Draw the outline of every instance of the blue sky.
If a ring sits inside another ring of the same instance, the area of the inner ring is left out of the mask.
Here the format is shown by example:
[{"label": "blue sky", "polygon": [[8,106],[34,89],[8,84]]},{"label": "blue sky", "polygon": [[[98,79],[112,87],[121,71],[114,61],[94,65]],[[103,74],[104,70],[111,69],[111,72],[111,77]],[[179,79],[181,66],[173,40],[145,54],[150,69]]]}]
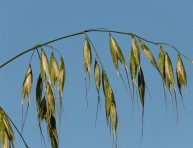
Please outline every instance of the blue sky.
[{"label": "blue sky", "polygon": [[[175,45],[179,50],[189,57],[193,59],[192,47],[193,37],[193,22],[192,18],[193,10],[193,2],[190,0],[177,1],[173,0],[167,0],[157,1],[153,0],[139,1],[119,0],[121,1],[109,0],[84,0],[80,1],[70,0],[61,2],[51,1],[24,1],[0,2],[0,65],[4,62],[23,51],[37,44],[46,42],[55,38],[92,28],[106,28],[112,30],[131,32],[135,33],[149,40],[165,42]],[[120,79],[116,73],[110,56],[108,34],[102,33],[88,33],[90,37],[97,49],[106,69],[109,80],[113,88],[116,100],[119,119],[118,128],[118,148],[130,147],[135,148],[189,148],[193,147],[193,120],[192,116],[193,112],[193,92],[192,65],[183,58],[186,69],[188,78],[188,87],[183,93],[187,114],[184,110],[178,93],[177,96],[179,103],[179,124],[177,125],[170,96],[167,92],[168,111],[165,110],[164,97],[161,80],[158,74],[148,62],[144,55],[141,54],[143,68],[145,77],[150,92],[151,98],[146,92],[145,103],[144,136],[142,142],[140,141],[141,127],[141,115],[140,108],[135,104],[134,112],[132,115],[131,103],[129,98]],[[83,51],[84,35],[74,37],[50,44],[61,51],[66,65],[67,77],[64,92],[64,111],[60,133],[60,147],[77,148],[97,148],[99,147],[112,148],[112,137],[106,124],[105,118],[104,97],[101,90],[101,109],[98,116],[97,124],[95,127],[95,117],[97,101],[97,95],[94,84],[92,71],[91,76],[91,84],[88,110],[86,106],[84,77],[83,60],[82,55]],[[21,124],[21,93],[24,76],[28,66],[31,53],[28,53],[13,62],[0,69],[0,98],[1,106],[20,129]],[[44,146],[41,143],[36,117],[35,98],[35,87],[39,71],[39,63],[38,56],[35,54],[31,62],[34,75],[32,99],[23,135],[31,148],[35,147],[40,148]],[[127,36],[112,34],[117,39],[128,63],[131,44],[131,38]],[[175,68],[177,54],[170,47],[164,47],[168,52]],[[159,47],[147,44],[157,59]],[[16,147],[25,147],[16,132]],[[50,50],[46,50],[48,55],[50,55]]]}]

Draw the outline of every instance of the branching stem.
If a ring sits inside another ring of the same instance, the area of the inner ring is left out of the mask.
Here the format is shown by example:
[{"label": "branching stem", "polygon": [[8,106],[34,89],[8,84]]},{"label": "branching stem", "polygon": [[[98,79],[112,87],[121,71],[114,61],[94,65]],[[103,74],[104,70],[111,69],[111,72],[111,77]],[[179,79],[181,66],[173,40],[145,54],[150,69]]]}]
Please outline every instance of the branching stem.
[{"label": "branching stem", "polygon": [[4,63],[0,65],[0,69],[4,67],[6,65],[13,61],[19,57],[27,53],[43,46],[45,46],[54,42],[55,42],[68,38],[76,36],[85,34],[91,32],[99,32],[114,33],[119,34],[132,36],[145,41],[155,45],[163,45],[171,47],[174,51],[181,55],[193,64],[193,60],[189,58],[183,54],[178,50],[177,49],[176,47],[170,44],[161,42],[154,42],[141,37],[133,33],[129,32],[124,32],[111,30],[100,28],[98,29],[90,29],[76,33],[60,37],[50,41],[46,42],[42,44],[38,44],[35,46],[24,51]]}]

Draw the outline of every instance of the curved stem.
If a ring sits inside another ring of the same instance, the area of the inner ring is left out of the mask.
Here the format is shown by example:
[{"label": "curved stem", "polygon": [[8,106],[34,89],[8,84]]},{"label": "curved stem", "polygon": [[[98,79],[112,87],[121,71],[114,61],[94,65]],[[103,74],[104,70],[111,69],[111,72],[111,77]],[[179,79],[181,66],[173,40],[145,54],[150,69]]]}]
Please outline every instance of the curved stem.
[{"label": "curved stem", "polygon": [[193,64],[193,60],[189,58],[183,54],[178,50],[177,49],[176,47],[170,44],[166,43],[158,42],[154,42],[141,37],[133,33],[129,32],[124,32],[111,30],[100,28],[98,29],[90,29],[76,33],[60,37],[50,41],[46,42],[42,44],[38,44],[35,46],[29,49],[28,49],[12,58],[1,65],[0,64],[0,69],[14,60],[23,55],[27,53],[40,47],[45,46],[51,43],[59,41],[63,39],[72,37],[84,34],[90,32],[104,32],[120,34],[124,35],[128,35],[136,37],[147,42],[151,43],[155,45],[165,45],[170,47],[176,51],[177,53],[181,55],[188,60]]},{"label": "curved stem", "polygon": [[0,68],[1,68],[8,64],[19,57],[30,51],[34,50],[34,48],[31,48],[19,54],[7,61],[1,65],[0,64]]}]

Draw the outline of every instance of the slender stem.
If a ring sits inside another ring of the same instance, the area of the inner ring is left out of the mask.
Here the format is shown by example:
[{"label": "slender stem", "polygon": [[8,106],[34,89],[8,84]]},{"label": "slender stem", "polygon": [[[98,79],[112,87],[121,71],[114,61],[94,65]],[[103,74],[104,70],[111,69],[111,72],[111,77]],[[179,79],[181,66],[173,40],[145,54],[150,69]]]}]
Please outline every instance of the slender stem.
[{"label": "slender stem", "polygon": [[27,53],[40,47],[45,46],[51,43],[59,41],[63,39],[72,37],[84,34],[90,32],[104,32],[120,34],[125,35],[133,36],[145,41],[151,43],[155,45],[165,45],[170,47],[174,50],[179,54],[181,55],[188,60],[193,64],[193,60],[189,58],[180,52],[179,51],[176,47],[170,44],[166,43],[158,42],[154,42],[141,37],[133,33],[129,32],[124,32],[111,30],[100,28],[96,29],[90,29],[76,33],[72,34],[57,38],[53,40],[46,42],[42,44],[37,44],[37,45],[33,47],[28,49],[12,58],[1,65],[0,64],[0,69],[14,60],[23,55]]},{"label": "slender stem", "polygon": [[30,51],[34,50],[34,48],[31,48],[19,54],[7,61],[1,65],[0,64],[0,68],[1,68],[8,64],[19,57]]}]

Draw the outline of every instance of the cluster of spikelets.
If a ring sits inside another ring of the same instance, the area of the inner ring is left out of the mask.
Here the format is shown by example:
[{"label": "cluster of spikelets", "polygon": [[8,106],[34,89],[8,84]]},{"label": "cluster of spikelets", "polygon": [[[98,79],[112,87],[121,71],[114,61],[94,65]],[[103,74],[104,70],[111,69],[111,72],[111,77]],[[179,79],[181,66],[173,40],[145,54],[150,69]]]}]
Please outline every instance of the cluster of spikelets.
[{"label": "cluster of spikelets", "polygon": [[[105,99],[106,117],[107,124],[109,124],[109,120],[112,126],[113,134],[115,142],[116,142],[116,134],[118,117],[117,116],[116,105],[114,95],[112,89],[108,80],[108,78],[102,65],[102,63],[100,63],[102,68],[102,75],[101,72],[100,67],[96,59],[95,60],[94,69],[94,73],[95,85],[99,96],[100,91],[101,79],[102,78],[103,91],[104,93]],[[88,74],[90,78],[90,73],[92,61],[92,54],[90,45],[90,41],[88,37],[88,35],[85,39],[83,55],[84,55],[84,67],[86,76]],[[100,95],[98,98],[98,104],[99,104],[100,99]],[[97,106],[97,112],[98,110],[98,105]],[[97,60],[100,60],[100,58],[98,57],[99,59]]]},{"label": "cluster of spikelets", "polygon": [[12,147],[10,146],[14,144],[14,134],[11,126],[9,122],[9,118],[8,117],[1,107],[0,108],[0,141],[2,148],[7,148]]},{"label": "cluster of spikelets", "polygon": [[[58,137],[56,125],[56,108],[55,101],[56,97],[54,92],[54,88],[56,84],[57,81],[58,83],[58,90],[60,106],[60,113],[61,115],[62,105],[62,97],[64,85],[65,77],[65,67],[64,62],[62,56],[58,65],[57,61],[54,56],[54,53],[52,52],[49,63],[46,54],[42,48],[41,52],[40,61],[41,74],[40,72],[37,82],[36,89],[36,104],[38,115],[38,124],[41,131],[41,121],[45,120],[46,124],[47,124],[48,132],[50,137],[51,143],[53,148],[57,148],[58,146]],[[27,70],[23,84],[22,93],[22,105],[23,107],[25,97],[27,96],[28,100],[28,105],[29,107],[32,89],[33,76],[31,66],[30,64]],[[23,125],[24,126],[25,119],[24,118]]]},{"label": "cluster of spikelets", "polygon": [[[132,104],[134,103],[134,89],[136,89],[139,95],[142,111],[142,135],[143,133],[144,101],[146,85],[141,64],[140,55],[141,55],[140,51],[142,51],[146,57],[153,66],[158,72],[162,79],[163,84],[167,88],[172,96],[171,90],[173,89],[175,94],[174,102],[176,103],[176,108],[177,110],[176,88],[174,75],[172,63],[168,53],[164,50],[160,43],[160,49],[157,63],[152,53],[146,45],[144,44],[143,39],[133,34],[130,34],[132,38],[129,62],[129,70],[127,64],[127,63],[123,54],[117,42],[113,36],[109,34],[110,51],[112,59],[116,72],[123,82],[124,85],[131,98]],[[64,62],[62,56],[58,65],[53,52],[52,52],[49,62],[46,54],[43,49],[41,49],[40,62],[40,67],[41,71],[38,78],[36,86],[36,102],[38,123],[42,136],[41,123],[43,120],[47,125],[48,132],[50,137],[52,148],[58,148],[59,143],[56,125],[56,102],[55,89],[57,83],[60,109],[60,113],[59,117],[61,118],[62,103],[62,97],[63,91],[66,72]],[[92,46],[94,51],[96,55],[94,66],[94,77],[96,89],[98,93],[98,98],[97,111],[98,113],[98,107],[100,100],[100,88],[102,84],[105,99],[105,103],[106,119],[107,125],[110,125],[110,129],[112,130],[114,143],[117,147],[117,132],[118,116],[116,107],[116,103],[113,91],[102,63],[97,51],[88,36],[86,35],[84,43],[83,54],[84,61],[85,81],[87,87],[87,77],[90,82],[90,76],[92,64]],[[30,101],[32,91],[33,77],[32,69],[30,63],[23,82],[22,93],[22,132],[23,129]],[[0,109],[0,140],[2,147],[8,148],[12,144],[13,146],[14,139],[14,135],[7,116],[1,107]],[[176,51],[178,52],[178,56],[176,64],[176,75],[177,85],[179,89],[180,95],[182,96],[181,90],[182,86],[186,87],[187,83],[186,72],[182,61],[180,52]],[[125,70],[128,82],[128,88],[119,70],[119,63],[123,66]],[[28,100],[28,103],[25,116],[23,120],[23,109],[24,101],[27,96]],[[131,91],[130,83],[130,79],[132,85],[133,91]],[[129,71],[130,73],[130,78],[129,77]],[[86,97],[87,99],[87,92]]]},{"label": "cluster of spikelets", "polygon": [[[174,76],[172,63],[170,58],[167,52],[163,50],[163,48],[160,44],[160,49],[158,57],[158,61],[157,63],[152,53],[149,49],[139,37],[137,42],[137,36],[132,36],[132,40],[130,54],[130,59],[129,63],[130,71],[130,76],[132,84],[133,91],[131,91],[128,74],[129,72],[126,62],[125,58],[117,42],[113,36],[109,34],[110,53],[111,53],[113,63],[117,73],[121,78],[127,90],[123,77],[119,71],[119,63],[124,67],[127,77],[129,88],[128,93],[129,91],[131,98],[133,104],[134,100],[134,89],[135,87],[139,95],[142,108],[142,136],[143,134],[143,128],[144,106],[144,101],[146,85],[141,65],[140,54],[141,49],[145,56],[153,66],[158,72],[162,79],[163,84],[167,87],[170,93],[172,88],[175,94],[176,93],[176,89]],[[111,87],[107,75],[101,62],[100,58],[97,54],[94,67],[94,75],[96,87],[98,94],[99,94],[101,78],[102,80],[103,92],[105,97],[105,101],[106,115],[107,124],[109,125],[109,121],[113,132],[114,141],[116,144],[116,137],[118,117],[117,115],[116,104],[112,88]],[[176,67],[176,77],[179,90],[181,96],[181,88],[182,86],[186,87],[187,83],[186,72],[179,52]],[[87,35],[85,39],[84,50],[84,60],[85,74],[90,77],[90,73],[92,62],[92,54],[90,44],[94,47],[88,37]],[[174,100],[177,106],[176,94]],[[99,65],[97,61],[101,64]],[[96,53],[96,49],[95,50]]]}]

